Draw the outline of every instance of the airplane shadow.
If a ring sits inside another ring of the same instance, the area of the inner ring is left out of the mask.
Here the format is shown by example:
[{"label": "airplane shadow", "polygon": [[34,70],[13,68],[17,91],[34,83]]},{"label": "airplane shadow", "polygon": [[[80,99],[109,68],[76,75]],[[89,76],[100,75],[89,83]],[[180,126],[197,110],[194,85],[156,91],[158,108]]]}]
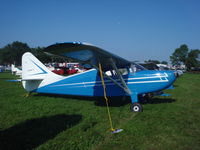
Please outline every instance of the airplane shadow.
[{"label": "airplane shadow", "polygon": [[[131,98],[127,96],[128,97],[122,98],[124,97],[115,97],[113,98],[112,96],[109,100],[109,106],[114,107],[118,107],[128,104],[132,103],[131,102]],[[139,103],[144,104],[155,104],[166,103],[170,103],[175,102],[175,100],[170,98],[150,98],[152,99],[145,100],[139,99]],[[96,101],[95,100],[95,105],[100,106],[106,106],[106,103],[104,99]]]},{"label": "airplane shadow", "polygon": [[34,96],[40,96],[41,97],[42,96],[56,98],[65,98],[75,100],[79,99],[78,100],[93,101],[97,98],[95,97],[81,96],[70,95],[66,95],[52,94],[38,93],[34,93],[33,97]]},{"label": "airplane shadow", "polygon": [[174,85],[173,84],[174,88],[179,86],[175,84]]},{"label": "airplane shadow", "polygon": [[[131,101],[130,97],[126,96],[127,97],[108,97],[108,103],[110,107],[118,107],[123,106],[127,104],[131,103]],[[100,98],[94,101],[96,102],[94,102],[96,106],[106,106],[106,101],[104,97],[98,97]]]},{"label": "airplane shadow", "polygon": [[0,149],[3,150],[20,150],[33,149],[44,143],[49,140],[52,139],[58,134],[63,131],[68,129],[77,124],[81,121],[82,117],[81,115],[70,115],[60,114],[54,116],[39,118],[34,119],[25,121],[26,122],[21,123],[7,129],[0,131]]},{"label": "airplane shadow", "polygon": [[169,98],[150,98],[152,99],[145,100],[141,100],[141,103],[144,104],[157,104],[166,103],[170,103],[175,102],[175,99]]},{"label": "airplane shadow", "polygon": [[[106,106],[106,102],[104,97],[92,96],[94,97],[82,96],[66,95],[62,95],[48,94],[38,93],[33,96],[43,96],[54,97],[59,98],[57,97],[64,98],[69,98],[73,100],[79,100],[90,101],[94,101],[94,104],[97,106]],[[131,100],[129,96],[122,97],[120,96],[117,96],[113,97],[108,97],[109,102],[109,106],[114,107],[119,107],[127,104],[131,102]]]},{"label": "airplane shadow", "polygon": [[[97,106],[102,106],[102,107],[106,106],[106,102],[104,97],[96,97],[98,96],[93,97],[81,96],[65,95],[46,94],[37,93],[37,94],[33,96],[43,96],[54,97],[69,98],[73,100],[79,100],[90,101],[94,101],[94,104]],[[123,96],[125,97],[120,96],[116,96],[114,97],[108,97],[109,102],[109,106],[112,107],[118,107],[126,105],[131,103],[131,98],[128,96]],[[139,103],[144,104],[151,104],[168,103],[175,102],[175,100],[170,98],[151,98],[147,100],[144,100],[139,98]]]}]

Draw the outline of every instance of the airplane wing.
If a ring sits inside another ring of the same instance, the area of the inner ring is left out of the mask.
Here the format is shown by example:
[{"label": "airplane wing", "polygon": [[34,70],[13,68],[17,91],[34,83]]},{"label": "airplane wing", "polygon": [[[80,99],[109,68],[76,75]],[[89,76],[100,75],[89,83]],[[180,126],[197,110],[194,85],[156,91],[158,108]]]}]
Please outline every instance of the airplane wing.
[{"label": "airplane wing", "polygon": [[[118,70],[118,68],[124,68],[131,65],[131,62],[128,61],[120,57],[102,49],[92,45],[84,43],[77,42],[74,42],[70,43],[60,43],[52,45],[44,49],[44,52],[55,55],[63,56],[69,58],[76,60],[76,61],[89,64],[95,68],[99,70],[99,66],[98,65],[100,62],[104,76],[106,76],[107,77],[117,85],[122,88],[129,94],[131,94],[131,92],[127,86],[121,74]],[[111,77],[106,75],[105,72],[109,70],[115,70],[119,79],[120,79],[121,83],[121,84],[115,80]]]},{"label": "airplane wing", "polygon": [[88,44],[77,42],[73,42],[71,43],[61,43],[52,45],[43,50],[48,53],[50,53],[56,55],[62,56],[77,60],[77,61],[82,62],[88,63],[93,65],[98,66],[99,61],[100,62],[102,66],[102,70],[105,71],[109,70],[113,67],[112,66],[110,62],[111,58],[115,64],[117,68],[122,68],[130,64],[130,62],[116,55],[109,53],[109,52],[95,46]]}]

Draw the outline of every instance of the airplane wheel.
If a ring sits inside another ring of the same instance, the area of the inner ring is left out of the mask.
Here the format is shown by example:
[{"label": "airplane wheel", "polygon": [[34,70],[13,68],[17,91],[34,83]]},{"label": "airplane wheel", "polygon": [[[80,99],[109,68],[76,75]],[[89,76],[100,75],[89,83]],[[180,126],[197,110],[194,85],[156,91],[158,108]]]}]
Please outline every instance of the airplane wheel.
[{"label": "airplane wheel", "polygon": [[138,103],[133,103],[132,105],[131,103],[130,110],[133,112],[142,112],[143,108],[141,107],[143,106]]}]

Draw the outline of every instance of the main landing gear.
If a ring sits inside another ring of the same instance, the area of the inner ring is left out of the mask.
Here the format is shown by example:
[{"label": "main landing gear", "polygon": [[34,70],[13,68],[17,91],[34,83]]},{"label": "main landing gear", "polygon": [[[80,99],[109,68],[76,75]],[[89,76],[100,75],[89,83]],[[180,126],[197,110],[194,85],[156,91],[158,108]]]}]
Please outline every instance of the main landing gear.
[{"label": "main landing gear", "polygon": [[138,103],[132,103],[130,107],[130,110],[133,112],[142,112],[143,110],[142,105]]},{"label": "main landing gear", "polygon": [[141,104],[138,103],[138,97],[137,93],[133,93],[131,96],[131,99],[132,103],[130,107],[130,110],[133,112],[142,112],[143,109]]}]

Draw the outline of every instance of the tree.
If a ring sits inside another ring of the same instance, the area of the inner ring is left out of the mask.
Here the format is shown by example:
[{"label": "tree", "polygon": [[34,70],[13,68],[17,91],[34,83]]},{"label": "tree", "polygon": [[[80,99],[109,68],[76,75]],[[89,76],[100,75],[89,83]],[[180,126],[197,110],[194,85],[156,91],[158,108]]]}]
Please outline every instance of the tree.
[{"label": "tree", "polygon": [[48,55],[43,52],[44,48],[44,47],[31,48],[25,43],[20,42],[16,41],[12,43],[5,46],[4,48],[0,48],[0,64],[9,65],[7,64],[12,64],[21,65],[21,61],[22,55],[26,52],[30,52],[37,57],[40,61],[44,63],[55,62],[63,62],[67,60],[60,57],[53,56],[50,56]]},{"label": "tree", "polygon": [[200,50],[196,49],[195,50],[191,50],[188,54],[188,58],[186,60],[186,66],[188,71],[191,71],[193,67],[195,69],[196,69],[200,67],[200,60],[199,62],[198,57],[200,54]]},{"label": "tree", "polygon": [[144,62],[150,62],[156,64],[160,64],[160,61],[156,60],[149,60]]},{"label": "tree", "polygon": [[166,61],[162,61],[161,64],[163,64],[167,65],[169,63]]},{"label": "tree", "polygon": [[199,58],[200,54],[200,50],[198,49],[190,50],[190,52],[186,44],[184,44],[179,47],[180,48],[175,49],[174,53],[170,57],[170,59],[173,65],[178,65],[182,64],[186,65],[188,71],[191,71],[193,69],[199,69],[200,67],[200,60]]},{"label": "tree", "polygon": [[15,63],[17,65],[21,65],[21,60],[22,56],[24,53],[29,51],[30,53],[31,49],[26,43],[24,43],[20,42],[16,41],[11,44],[9,44],[3,48],[2,47],[1,57],[0,55],[1,61],[2,62],[5,64],[13,64]]},{"label": "tree", "polygon": [[0,64],[3,64],[3,52],[4,52],[2,48],[0,48]]},{"label": "tree", "polygon": [[185,44],[181,45],[178,49],[177,47],[172,55],[171,57],[170,55],[170,59],[173,65],[176,65],[185,64],[188,56],[188,52],[189,50],[187,45]]},{"label": "tree", "polygon": [[45,47],[36,47],[38,48],[33,48],[31,49],[34,56],[35,55],[41,62],[45,63],[50,62],[52,61],[51,56],[48,55],[43,52],[44,48]]},{"label": "tree", "polygon": [[66,57],[64,60],[64,57],[53,55],[48,55],[43,52],[43,51],[45,47],[39,47],[35,48],[32,48],[32,52],[40,61],[44,63],[55,62],[65,62],[66,61]]}]

